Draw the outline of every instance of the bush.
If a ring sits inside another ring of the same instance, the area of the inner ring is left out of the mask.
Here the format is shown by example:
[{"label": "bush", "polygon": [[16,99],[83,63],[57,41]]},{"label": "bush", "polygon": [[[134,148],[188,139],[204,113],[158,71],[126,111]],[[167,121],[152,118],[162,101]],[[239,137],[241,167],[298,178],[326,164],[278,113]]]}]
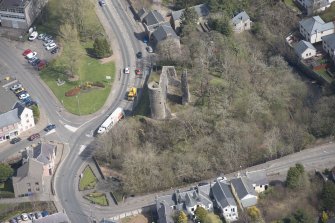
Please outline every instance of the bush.
[{"label": "bush", "polygon": [[33,105],[31,108],[33,112],[33,114],[35,125],[37,123],[40,117],[40,111],[37,105]]},{"label": "bush", "polygon": [[108,57],[112,55],[112,51],[110,45],[107,40],[106,38],[96,38],[94,42],[93,47],[95,54],[98,58],[103,58]]},{"label": "bush", "polygon": [[65,95],[67,97],[75,96],[76,95],[80,92],[80,88],[79,87],[75,87],[77,88],[74,88],[66,92]]},{"label": "bush", "polygon": [[95,82],[91,85],[94,86],[104,88],[105,88],[105,84],[101,82]]}]

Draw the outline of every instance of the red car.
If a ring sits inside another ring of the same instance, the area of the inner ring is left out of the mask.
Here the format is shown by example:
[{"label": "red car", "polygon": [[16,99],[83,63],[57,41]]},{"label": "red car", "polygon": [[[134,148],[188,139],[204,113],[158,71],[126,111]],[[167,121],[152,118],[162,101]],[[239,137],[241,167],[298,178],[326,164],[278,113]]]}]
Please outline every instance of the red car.
[{"label": "red car", "polygon": [[138,69],[135,69],[135,74],[138,75],[142,75],[142,70],[140,68],[136,68]]},{"label": "red car", "polygon": [[28,138],[30,142],[31,141],[32,141],[36,139],[40,138],[40,134],[38,133],[36,133],[32,135]]},{"label": "red car", "polygon": [[41,60],[36,66],[37,70],[39,70],[39,71],[43,69],[47,66],[47,61],[45,60]]},{"label": "red car", "polygon": [[22,54],[23,56],[27,56],[28,54],[32,53],[32,50],[28,49],[26,49]]}]

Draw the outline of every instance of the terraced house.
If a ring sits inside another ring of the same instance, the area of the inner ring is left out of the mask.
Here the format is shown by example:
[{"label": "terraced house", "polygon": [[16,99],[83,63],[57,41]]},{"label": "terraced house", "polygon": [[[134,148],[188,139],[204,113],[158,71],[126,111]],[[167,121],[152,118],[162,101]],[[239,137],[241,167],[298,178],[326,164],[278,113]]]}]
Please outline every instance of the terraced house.
[{"label": "terraced house", "polygon": [[0,22],[1,26],[5,27],[21,29],[28,29],[43,9],[47,1],[48,0],[0,0]]}]

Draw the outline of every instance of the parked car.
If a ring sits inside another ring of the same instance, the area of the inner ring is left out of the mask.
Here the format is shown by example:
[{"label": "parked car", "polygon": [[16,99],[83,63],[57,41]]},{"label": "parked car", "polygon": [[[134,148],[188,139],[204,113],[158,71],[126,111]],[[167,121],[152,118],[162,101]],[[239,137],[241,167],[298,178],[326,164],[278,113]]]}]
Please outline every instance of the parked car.
[{"label": "parked car", "polygon": [[136,55],[137,58],[140,59],[141,59],[143,55],[142,56],[142,52],[138,52]]},{"label": "parked car", "polygon": [[51,130],[56,128],[56,125],[54,124],[48,124],[46,128],[43,130],[47,132],[51,131]]},{"label": "parked car", "polygon": [[124,72],[125,74],[129,74],[130,72],[130,71],[129,67],[125,67]]},{"label": "parked car", "polygon": [[49,39],[45,41],[44,40],[43,46],[45,47],[52,43],[54,43],[54,40],[50,39]]},{"label": "parked car", "polygon": [[25,102],[25,106],[28,107],[35,105],[36,105],[38,104],[34,101],[30,100],[30,101]]},{"label": "parked car", "polygon": [[28,38],[28,40],[32,41],[36,39],[38,35],[38,33],[39,32],[35,31],[33,32],[32,32]]},{"label": "parked car", "polygon": [[36,139],[40,138],[40,134],[38,133],[36,133],[32,135],[27,139],[30,141],[32,141]]},{"label": "parked car", "polygon": [[12,219],[10,219],[9,223],[17,223],[16,219],[14,218]]},{"label": "parked car", "polygon": [[16,89],[22,88],[22,84],[16,84],[12,86],[9,88],[13,91],[18,90]]},{"label": "parked car", "polygon": [[51,49],[51,54],[54,54],[59,52],[60,49],[57,45],[57,47],[52,50]]},{"label": "parked car", "polygon": [[18,216],[15,218],[18,223],[21,222],[22,222],[21,216]]},{"label": "parked car", "polygon": [[27,213],[23,213],[22,215],[21,213],[21,218],[24,222],[25,221],[29,220],[28,214]]},{"label": "parked car", "polygon": [[38,57],[34,57],[30,59],[28,59],[28,63],[30,63],[30,64],[39,59]]},{"label": "parked car", "polygon": [[149,40],[147,36],[146,35],[143,39],[144,44],[145,43],[148,43]]},{"label": "parked car", "polygon": [[28,49],[24,50],[26,51],[23,51],[22,55],[25,56],[26,56],[30,53],[32,53],[32,50]]},{"label": "parked car", "polygon": [[10,142],[11,144],[15,144],[21,141],[21,138],[19,137],[15,137],[17,138],[13,138]]},{"label": "parked car", "polygon": [[29,213],[28,216],[30,220],[36,220],[36,217],[34,213]]},{"label": "parked car", "polygon": [[105,5],[106,4],[104,0],[99,0],[99,4],[101,7]]},{"label": "parked car", "polygon": [[40,63],[40,61],[42,60],[38,59],[34,61],[30,64],[33,66],[35,66]]},{"label": "parked car", "polygon": [[153,53],[153,51],[152,47],[148,46],[147,45],[146,49],[149,53]]},{"label": "parked car", "polygon": [[45,42],[49,40],[52,40],[54,38],[50,35],[45,35],[44,39],[42,40]]},{"label": "parked car", "polygon": [[23,87],[21,87],[17,89],[13,92],[16,94],[17,94],[25,90]]},{"label": "parked car", "polygon": [[37,52],[32,52],[26,55],[26,59],[30,59],[36,56],[37,54]]},{"label": "parked car", "polygon": [[44,69],[47,65],[47,61],[46,60],[42,60],[35,66],[36,68],[36,69],[40,71],[40,70]]},{"label": "parked car", "polygon": [[43,40],[46,34],[42,33],[40,33],[37,38],[37,39],[42,40]]},{"label": "parked car", "polygon": [[35,215],[36,219],[39,219],[43,217],[41,213],[42,212],[36,212]]},{"label": "parked car", "polygon": [[49,215],[48,211],[44,210],[46,211],[44,211],[41,213],[43,218],[44,217],[45,217]]},{"label": "parked car", "polygon": [[27,98],[31,96],[27,93],[22,93],[24,94],[19,95],[19,99],[22,100]]},{"label": "parked car", "polygon": [[135,74],[138,75],[142,75],[142,70],[140,68],[136,68],[135,70]]},{"label": "parked car", "polygon": [[22,91],[16,94],[17,97],[20,97],[20,95],[29,93],[26,91]]},{"label": "parked car", "polygon": [[48,50],[48,51],[53,49],[57,47],[56,43],[52,43],[48,45],[47,45],[45,49]]}]

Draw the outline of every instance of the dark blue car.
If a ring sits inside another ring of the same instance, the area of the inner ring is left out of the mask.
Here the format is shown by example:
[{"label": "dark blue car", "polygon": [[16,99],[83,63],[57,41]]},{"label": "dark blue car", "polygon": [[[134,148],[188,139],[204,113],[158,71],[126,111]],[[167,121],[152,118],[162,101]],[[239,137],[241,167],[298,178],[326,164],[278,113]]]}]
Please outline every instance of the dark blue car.
[{"label": "dark blue car", "polygon": [[43,218],[44,217],[45,217],[49,215],[48,211],[44,211],[41,213]]},{"label": "dark blue car", "polygon": [[56,128],[56,125],[54,124],[50,124],[43,130],[47,132],[51,131],[51,130]]}]

